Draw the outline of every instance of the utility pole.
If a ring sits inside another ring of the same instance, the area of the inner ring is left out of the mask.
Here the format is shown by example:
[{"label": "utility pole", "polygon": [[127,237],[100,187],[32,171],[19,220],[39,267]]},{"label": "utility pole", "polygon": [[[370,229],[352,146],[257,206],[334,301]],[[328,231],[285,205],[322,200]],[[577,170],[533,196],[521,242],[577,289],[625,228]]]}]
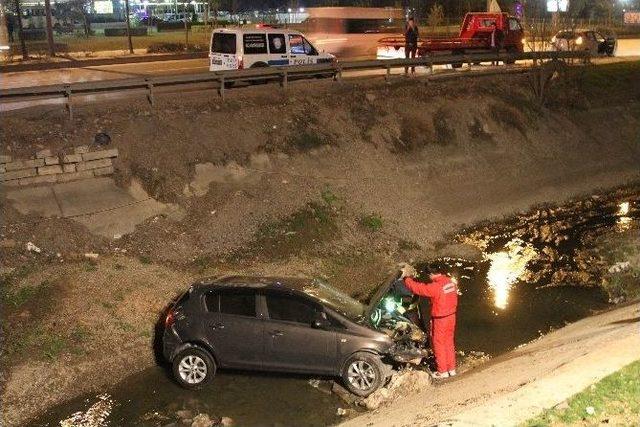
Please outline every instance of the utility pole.
[{"label": "utility pole", "polygon": [[129,52],[130,54],[134,54],[134,52],[132,42],[130,23],[130,13],[129,0],[125,0],[126,25],[126,30],[128,41]]},{"label": "utility pole", "polygon": [[22,19],[22,15],[20,5],[20,0],[15,0],[16,11],[17,19],[18,23],[19,35],[21,46],[22,55],[24,60],[28,60],[29,57],[24,37]]},{"label": "utility pole", "polygon": [[183,15],[185,34],[185,41],[186,49],[188,52],[189,48],[189,33],[187,20],[188,10],[187,5],[188,5],[187,1],[185,1],[184,6],[184,17]]},{"label": "utility pole", "polygon": [[55,49],[54,44],[52,24],[51,7],[50,0],[45,0],[46,25],[47,29],[48,52],[50,57],[55,57]]}]

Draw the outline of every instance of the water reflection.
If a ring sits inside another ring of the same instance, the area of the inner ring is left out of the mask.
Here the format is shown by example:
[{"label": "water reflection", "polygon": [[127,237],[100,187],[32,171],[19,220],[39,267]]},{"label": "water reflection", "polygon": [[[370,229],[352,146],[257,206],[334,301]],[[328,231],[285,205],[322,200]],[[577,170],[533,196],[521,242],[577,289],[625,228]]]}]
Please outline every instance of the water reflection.
[{"label": "water reflection", "polygon": [[616,215],[618,216],[616,223],[616,227],[618,231],[622,232],[630,229],[632,221],[632,218],[628,215],[630,211],[630,202],[626,201],[619,204],[618,206],[618,210]]},{"label": "water reflection", "polygon": [[510,241],[504,246],[504,250],[483,255],[491,263],[487,275],[488,284],[493,293],[495,307],[502,310],[507,308],[510,290],[515,283],[523,278],[527,271],[527,264],[538,255],[531,244],[526,243],[522,239],[516,238]]}]

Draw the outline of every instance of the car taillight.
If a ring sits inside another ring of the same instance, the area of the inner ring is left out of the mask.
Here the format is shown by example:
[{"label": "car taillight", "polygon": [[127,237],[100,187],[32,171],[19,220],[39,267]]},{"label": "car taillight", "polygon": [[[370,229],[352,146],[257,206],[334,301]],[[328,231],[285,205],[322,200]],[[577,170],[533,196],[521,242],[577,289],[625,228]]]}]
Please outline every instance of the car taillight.
[{"label": "car taillight", "polygon": [[175,314],[173,309],[170,309],[167,314],[165,320],[165,328],[170,328],[175,322]]}]

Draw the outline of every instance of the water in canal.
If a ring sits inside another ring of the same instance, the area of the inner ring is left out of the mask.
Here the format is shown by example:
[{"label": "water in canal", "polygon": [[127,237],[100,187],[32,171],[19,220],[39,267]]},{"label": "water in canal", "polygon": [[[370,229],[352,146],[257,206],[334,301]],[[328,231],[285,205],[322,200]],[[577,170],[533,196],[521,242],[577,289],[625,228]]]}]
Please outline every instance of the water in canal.
[{"label": "water in canal", "polygon": [[[444,258],[422,263],[420,267],[447,271],[458,279],[462,293],[458,314],[457,345],[460,350],[481,352],[496,355],[512,349],[564,324],[587,316],[608,306],[607,298],[598,285],[602,269],[590,259],[588,250],[594,239],[602,234],[638,229],[640,221],[640,191],[636,188],[568,203],[560,207],[544,207],[495,223],[481,224],[463,231],[454,238],[482,250],[483,261],[473,262],[462,259]],[[93,418],[113,426],[128,425],[160,426],[176,425],[176,415],[180,410],[230,417],[239,425],[326,425],[338,422],[337,408],[346,406],[338,397],[311,386],[308,377],[241,373],[220,373],[209,387],[199,392],[186,391],[175,385],[162,368],[154,367],[131,377],[101,396],[84,396],[54,408],[33,424],[55,426],[79,410],[83,412],[79,419]]]}]

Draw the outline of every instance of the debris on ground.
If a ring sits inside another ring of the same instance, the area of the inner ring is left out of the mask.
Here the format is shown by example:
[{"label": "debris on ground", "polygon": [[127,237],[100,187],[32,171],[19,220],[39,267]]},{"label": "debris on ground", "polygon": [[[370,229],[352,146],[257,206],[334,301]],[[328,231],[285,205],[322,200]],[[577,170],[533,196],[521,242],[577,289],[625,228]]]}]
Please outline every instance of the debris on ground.
[{"label": "debris on ground", "polygon": [[73,414],[67,419],[60,421],[60,427],[103,427],[108,425],[107,419],[111,413],[113,405],[113,400],[109,394],[103,394],[98,396],[97,395],[98,401],[92,405],[84,412],[80,411]]},{"label": "debris on ground", "polygon": [[393,401],[402,396],[406,396],[408,392],[423,390],[426,387],[432,387],[432,382],[431,377],[427,371],[407,369],[406,370],[395,372],[386,386],[379,389],[358,403],[370,410],[374,410],[384,403]]},{"label": "debris on ground", "polygon": [[41,249],[31,242],[28,242],[26,245],[26,250],[30,252],[32,252],[41,253]]},{"label": "debris on ground", "polygon": [[337,408],[336,415],[339,416],[346,416],[348,412],[347,409],[341,408]]},{"label": "debris on ground", "polygon": [[629,269],[630,268],[630,264],[629,260],[624,262],[617,262],[610,267],[609,266],[608,272],[611,273],[618,273],[623,272]]},{"label": "debris on ground", "polygon": [[96,253],[85,253],[84,256],[86,258],[95,260],[100,256]]},{"label": "debris on ground", "polygon": [[208,414],[202,413],[200,413],[193,418],[193,422],[191,423],[191,427],[211,427],[217,424],[217,422],[211,419]]}]

